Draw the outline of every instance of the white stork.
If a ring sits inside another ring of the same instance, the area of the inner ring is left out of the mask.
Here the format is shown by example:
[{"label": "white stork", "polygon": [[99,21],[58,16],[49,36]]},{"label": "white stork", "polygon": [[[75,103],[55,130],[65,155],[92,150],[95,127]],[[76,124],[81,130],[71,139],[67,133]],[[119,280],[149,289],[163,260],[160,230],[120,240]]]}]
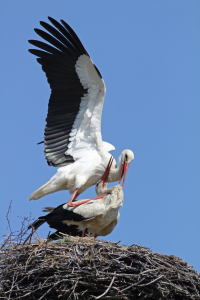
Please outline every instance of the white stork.
[{"label": "white stork", "polygon": [[29,229],[32,228],[36,229],[46,222],[48,223],[50,227],[58,230],[50,236],[49,239],[57,239],[60,237],[60,233],[68,234],[74,236],[81,236],[83,237],[85,233],[87,233],[96,238],[98,236],[105,236],[111,233],[117,224],[120,216],[119,212],[119,208],[123,203],[124,194],[121,186],[119,185],[109,188],[107,188],[107,181],[106,183],[102,180],[96,184],[96,192],[98,196],[104,195],[104,197],[99,199],[95,201],[96,199],[79,200],[75,201],[78,202],[85,201],[85,203],[75,207],[71,207],[67,204],[63,204],[57,207],[58,208],[46,207],[42,212],[50,212],[46,216],[42,216],[37,219],[33,224],[29,226]]},{"label": "white stork", "polygon": [[[50,44],[35,40],[29,40],[29,43],[41,49],[29,49],[30,52],[38,57],[37,61],[41,64],[51,88],[51,93],[48,106],[48,111],[44,136],[45,156],[49,165],[54,166],[61,166],[53,177],[45,184],[36,191],[30,195],[29,200],[36,200],[48,194],[63,190],[68,190],[73,194],[68,205],[73,205],[72,201],[76,199],[78,195],[101,179],[110,160],[111,156],[109,152],[115,150],[114,146],[106,142],[102,142],[101,127],[101,116],[106,89],[100,73],[93,63],[78,37],[69,25],[61,19],[61,24],[52,18],[48,17],[50,21],[55,27],[44,22],[39,22],[49,33],[38,29],[34,29],[37,34]],[[120,181],[124,175],[123,186],[130,161],[134,160],[134,153],[130,150],[124,150],[119,157],[118,167],[114,159],[107,182]]]}]

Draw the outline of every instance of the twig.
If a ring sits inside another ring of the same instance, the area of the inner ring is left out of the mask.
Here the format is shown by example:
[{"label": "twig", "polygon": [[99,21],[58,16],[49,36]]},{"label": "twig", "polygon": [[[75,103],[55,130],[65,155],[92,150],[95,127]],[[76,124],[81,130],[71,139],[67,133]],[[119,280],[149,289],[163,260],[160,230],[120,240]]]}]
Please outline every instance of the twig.
[{"label": "twig", "polygon": [[162,275],[160,276],[154,280],[146,284],[142,284],[138,285],[139,287],[146,286],[150,285],[150,284],[154,283],[164,277],[164,275]]},{"label": "twig", "polygon": [[100,299],[108,293],[115,279],[115,277],[114,275],[110,284],[104,293],[99,296],[95,297],[95,299]]},{"label": "twig", "polygon": [[41,296],[38,300],[41,300],[47,295],[58,285],[63,282],[68,281],[64,279],[62,280],[61,280],[55,283],[46,293]]},{"label": "twig", "polygon": [[[133,283],[135,284],[132,284],[125,288],[119,291],[120,293],[124,293],[122,292],[126,291],[131,288],[135,286],[138,286],[138,283]],[[145,279],[143,278],[139,283],[143,282]]]}]

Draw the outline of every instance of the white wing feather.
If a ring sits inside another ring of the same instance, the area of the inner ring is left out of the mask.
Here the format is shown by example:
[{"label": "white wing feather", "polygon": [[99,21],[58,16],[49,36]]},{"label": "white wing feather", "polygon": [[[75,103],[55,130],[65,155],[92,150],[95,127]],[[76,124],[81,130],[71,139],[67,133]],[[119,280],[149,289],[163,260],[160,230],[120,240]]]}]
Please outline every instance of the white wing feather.
[{"label": "white wing feather", "polygon": [[114,151],[115,149],[115,147],[111,144],[107,142],[103,141],[103,145],[104,149],[108,152]]},{"label": "white wing feather", "polygon": [[105,155],[105,151],[107,152],[107,147],[105,147],[102,141],[101,130],[101,117],[105,94],[106,91],[104,82],[97,72],[93,63],[91,59],[86,55],[81,55],[77,61],[75,67],[79,78],[81,83],[85,89],[88,89],[88,91],[81,99],[80,108],[74,123],[73,128],[70,134],[70,143],[66,152],[67,155],[71,155],[76,160],[78,160],[90,156],[91,160],[91,153],[93,159],[98,161],[101,157]]}]

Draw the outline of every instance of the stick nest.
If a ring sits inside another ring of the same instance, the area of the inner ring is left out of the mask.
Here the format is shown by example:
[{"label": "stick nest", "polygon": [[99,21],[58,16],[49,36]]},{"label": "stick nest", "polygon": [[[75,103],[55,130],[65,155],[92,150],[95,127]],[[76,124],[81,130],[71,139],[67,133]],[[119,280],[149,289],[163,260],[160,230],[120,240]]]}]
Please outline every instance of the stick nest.
[{"label": "stick nest", "polygon": [[34,241],[25,244],[21,239],[17,244],[9,239],[3,243],[0,252],[0,299],[35,299],[39,300],[46,299],[127,299],[171,299],[175,300],[194,299],[200,299],[200,277],[196,271],[183,260],[174,256],[170,256],[154,253],[149,249],[135,245],[129,246],[125,246],[114,243],[86,238],[70,238],[53,243],[39,238]]}]

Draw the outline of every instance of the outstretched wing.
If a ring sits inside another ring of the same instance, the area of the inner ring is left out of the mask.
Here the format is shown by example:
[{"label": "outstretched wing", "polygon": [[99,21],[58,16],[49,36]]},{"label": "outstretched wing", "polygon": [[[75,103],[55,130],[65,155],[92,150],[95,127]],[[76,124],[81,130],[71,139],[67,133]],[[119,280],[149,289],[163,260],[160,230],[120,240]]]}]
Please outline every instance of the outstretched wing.
[{"label": "outstretched wing", "polygon": [[105,93],[105,86],[100,73],[92,61],[76,34],[68,24],[61,19],[61,23],[49,17],[50,21],[55,27],[44,22],[39,22],[49,33],[39,29],[34,29],[37,34],[50,44],[34,40],[29,40],[29,43],[41,49],[30,49],[29,51],[38,57],[37,61],[41,64],[51,88],[51,93],[48,106],[48,111],[44,136],[45,156],[49,165],[56,166],[62,166],[73,162],[78,159],[88,155],[88,150],[100,153],[104,148],[101,135],[101,117]]}]

